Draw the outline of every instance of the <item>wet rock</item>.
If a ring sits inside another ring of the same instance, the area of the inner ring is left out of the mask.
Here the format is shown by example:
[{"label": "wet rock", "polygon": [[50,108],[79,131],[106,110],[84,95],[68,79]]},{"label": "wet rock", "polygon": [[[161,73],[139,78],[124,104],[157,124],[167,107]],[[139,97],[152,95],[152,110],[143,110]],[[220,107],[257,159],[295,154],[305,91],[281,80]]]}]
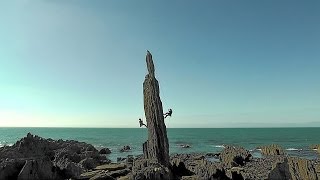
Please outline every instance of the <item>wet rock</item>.
[{"label": "wet rock", "polygon": [[278,145],[274,144],[270,144],[272,145],[268,145],[259,147],[257,148],[261,149],[261,154],[266,156],[275,155],[284,155],[285,153],[282,147]]},{"label": "wet rock", "polygon": [[110,154],[111,152],[112,151],[108,148],[102,148],[99,152],[99,154]]},{"label": "wet rock", "polygon": [[189,148],[192,147],[188,144],[180,144],[180,147],[183,148]]},{"label": "wet rock", "polygon": [[128,145],[124,146],[122,146],[124,147],[120,149],[120,152],[126,152],[131,150],[131,147]]}]

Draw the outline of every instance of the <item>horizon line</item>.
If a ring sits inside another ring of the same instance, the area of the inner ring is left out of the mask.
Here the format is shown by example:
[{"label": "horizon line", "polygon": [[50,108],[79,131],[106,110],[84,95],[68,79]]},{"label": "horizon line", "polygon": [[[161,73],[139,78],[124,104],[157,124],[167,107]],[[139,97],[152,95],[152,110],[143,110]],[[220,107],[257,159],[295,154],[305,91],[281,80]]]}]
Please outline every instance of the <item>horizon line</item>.
[{"label": "horizon line", "polygon": [[[244,128],[242,129],[259,128],[320,128],[320,126],[278,126],[276,127],[269,126],[265,127],[170,127],[165,129],[237,129],[235,128],[239,129]],[[41,126],[19,127],[7,126],[9,127],[4,126],[0,126],[0,128],[59,128],[82,129],[146,129],[148,128],[132,127],[49,127]]]}]

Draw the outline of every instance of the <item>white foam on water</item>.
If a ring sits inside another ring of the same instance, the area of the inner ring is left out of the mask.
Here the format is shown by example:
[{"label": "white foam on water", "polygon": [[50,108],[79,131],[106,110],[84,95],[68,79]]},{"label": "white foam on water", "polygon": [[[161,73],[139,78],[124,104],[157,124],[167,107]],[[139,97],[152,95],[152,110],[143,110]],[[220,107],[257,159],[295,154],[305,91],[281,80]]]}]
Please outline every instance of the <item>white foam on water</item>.
[{"label": "white foam on water", "polygon": [[285,149],[288,151],[301,151],[303,149],[290,148]]},{"label": "white foam on water", "polygon": [[225,146],[221,145],[216,145],[213,147],[221,148],[225,148]]},{"label": "white foam on water", "polygon": [[7,144],[3,143],[5,144],[1,143],[0,142],[0,147],[9,146],[13,146],[13,144],[11,143]]},{"label": "white foam on water", "polygon": [[314,149],[312,150],[317,151],[319,149]]},{"label": "white foam on water", "polygon": [[261,149],[257,149],[255,150],[261,151]]}]

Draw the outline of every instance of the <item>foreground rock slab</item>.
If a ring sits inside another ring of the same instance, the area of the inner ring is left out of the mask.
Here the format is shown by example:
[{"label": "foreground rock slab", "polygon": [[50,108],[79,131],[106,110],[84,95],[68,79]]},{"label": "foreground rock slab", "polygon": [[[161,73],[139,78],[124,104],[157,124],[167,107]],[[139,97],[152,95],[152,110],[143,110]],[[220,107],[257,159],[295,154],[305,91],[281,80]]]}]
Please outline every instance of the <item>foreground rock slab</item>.
[{"label": "foreground rock slab", "polygon": [[112,163],[110,164],[106,164],[98,166],[93,169],[98,170],[105,170],[112,171],[124,169],[126,168],[126,165],[124,164]]}]

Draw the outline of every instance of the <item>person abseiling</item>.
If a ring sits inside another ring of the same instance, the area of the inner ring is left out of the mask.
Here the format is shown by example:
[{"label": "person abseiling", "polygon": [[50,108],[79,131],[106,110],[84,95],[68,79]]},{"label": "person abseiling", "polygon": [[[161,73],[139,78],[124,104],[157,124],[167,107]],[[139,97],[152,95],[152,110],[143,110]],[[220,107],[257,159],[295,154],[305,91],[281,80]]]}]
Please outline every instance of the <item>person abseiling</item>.
[{"label": "person abseiling", "polygon": [[142,118],[139,118],[139,123],[140,127],[145,126],[147,129],[147,125],[143,123],[144,122],[140,119]]},{"label": "person abseiling", "polygon": [[172,113],[172,109],[169,109],[167,113],[164,114],[164,118],[168,117],[169,115],[171,118]]}]

